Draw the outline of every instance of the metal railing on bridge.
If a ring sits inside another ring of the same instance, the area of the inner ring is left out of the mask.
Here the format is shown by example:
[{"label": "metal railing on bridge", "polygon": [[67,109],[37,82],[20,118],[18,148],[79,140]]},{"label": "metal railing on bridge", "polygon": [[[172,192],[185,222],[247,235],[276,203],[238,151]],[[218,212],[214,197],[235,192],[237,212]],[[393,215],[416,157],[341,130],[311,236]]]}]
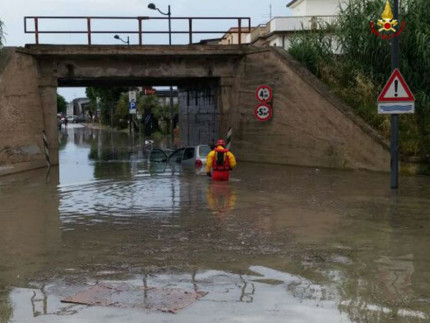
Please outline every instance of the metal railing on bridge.
[{"label": "metal railing on bridge", "polygon": [[[238,43],[242,44],[242,35],[251,32],[251,18],[247,17],[155,17],[144,16],[132,17],[107,16],[26,16],[24,19],[24,32],[27,34],[35,34],[35,44],[40,44],[40,35],[45,34],[87,34],[87,45],[93,45],[92,36],[99,34],[117,34],[138,35],[137,45],[144,45],[143,35],[147,34],[158,35],[166,34],[177,35],[188,35],[188,43],[193,44],[193,35],[205,35],[224,34],[229,33],[238,34]],[[98,20],[119,21],[117,20],[136,21],[136,29],[132,30],[95,30],[93,27],[93,22]],[[73,20],[78,20],[83,21],[86,25],[86,30],[51,30],[41,29],[41,22],[47,20],[59,20],[63,22],[62,26]],[[188,24],[186,30],[153,30],[144,28],[144,21],[167,20],[171,19],[172,22],[179,21],[184,21]],[[225,30],[194,30],[195,21],[219,21],[221,20],[235,22],[234,28],[229,27]],[[33,22],[33,28],[29,28],[30,21]]]}]

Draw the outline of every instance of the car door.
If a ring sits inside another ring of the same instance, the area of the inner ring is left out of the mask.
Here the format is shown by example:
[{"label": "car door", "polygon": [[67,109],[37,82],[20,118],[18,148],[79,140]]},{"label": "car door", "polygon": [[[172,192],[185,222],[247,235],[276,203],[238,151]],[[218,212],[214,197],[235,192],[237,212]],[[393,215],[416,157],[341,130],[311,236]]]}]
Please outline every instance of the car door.
[{"label": "car door", "polygon": [[183,155],[185,150],[185,148],[181,148],[175,151],[171,154],[170,155],[168,159],[169,163],[181,163],[183,159]]},{"label": "car door", "polygon": [[149,155],[149,161],[152,163],[165,163],[167,160],[167,156],[165,152],[163,150],[159,149],[152,149]]},{"label": "car door", "polygon": [[185,148],[183,156],[182,164],[187,166],[192,165],[194,165],[195,159],[195,147],[188,147],[186,148]]}]

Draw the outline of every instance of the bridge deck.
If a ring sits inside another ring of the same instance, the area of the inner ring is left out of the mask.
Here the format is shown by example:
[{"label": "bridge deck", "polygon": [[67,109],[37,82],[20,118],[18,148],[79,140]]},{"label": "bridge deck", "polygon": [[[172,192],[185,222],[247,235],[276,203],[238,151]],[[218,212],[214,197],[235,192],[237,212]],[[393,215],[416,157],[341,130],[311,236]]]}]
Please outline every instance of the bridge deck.
[{"label": "bridge deck", "polygon": [[27,45],[19,51],[35,56],[43,56],[86,55],[104,55],[108,56],[117,55],[156,56],[227,56],[243,56],[250,52],[258,50],[248,45],[176,45],[172,46],[166,45],[153,45],[137,46],[117,45],[95,45],[91,46],[81,45]]}]

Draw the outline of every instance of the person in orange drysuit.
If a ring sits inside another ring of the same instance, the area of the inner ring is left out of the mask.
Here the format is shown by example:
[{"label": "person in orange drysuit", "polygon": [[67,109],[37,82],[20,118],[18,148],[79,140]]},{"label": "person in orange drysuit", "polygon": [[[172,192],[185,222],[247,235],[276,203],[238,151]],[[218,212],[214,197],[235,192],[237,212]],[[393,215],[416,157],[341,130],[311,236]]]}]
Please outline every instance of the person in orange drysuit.
[{"label": "person in orange drysuit", "polygon": [[[215,149],[210,152],[207,157],[206,164],[206,170],[207,176],[212,176],[213,181],[229,181],[229,171],[233,169],[237,164],[235,156],[227,149],[225,149],[226,144],[224,140],[220,139],[217,142]],[[212,174],[210,173],[212,169]]]}]

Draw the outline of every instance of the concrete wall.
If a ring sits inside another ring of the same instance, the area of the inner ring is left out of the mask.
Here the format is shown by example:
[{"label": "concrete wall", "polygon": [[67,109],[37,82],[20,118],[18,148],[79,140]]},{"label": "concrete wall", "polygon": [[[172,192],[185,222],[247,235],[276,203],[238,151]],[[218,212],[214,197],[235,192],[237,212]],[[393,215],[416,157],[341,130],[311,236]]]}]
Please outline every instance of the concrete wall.
[{"label": "concrete wall", "polygon": [[[389,153],[385,142],[347,107],[330,94],[323,84],[297,63],[284,51],[278,48],[272,48],[247,55],[243,62],[238,89],[239,96],[235,110],[231,115],[234,133],[232,150],[238,155],[239,160],[319,167],[350,169],[365,169],[377,171],[388,171],[390,163]],[[274,111],[272,120],[265,122],[258,121],[254,115],[254,109],[258,102],[255,96],[255,89],[262,84],[267,84],[273,88],[274,95],[272,104]]]},{"label": "concrete wall", "polygon": [[[45,159],[43,153],[42,131],[44,128],[44,116],[40,97],[38,76],[37,69],[37,62],[32,56],[18,52],[13,48],[3,48],[0,52],[0,174],[6,174],[45,166]],[[56,110],[56,101],[54,107]]]}]

